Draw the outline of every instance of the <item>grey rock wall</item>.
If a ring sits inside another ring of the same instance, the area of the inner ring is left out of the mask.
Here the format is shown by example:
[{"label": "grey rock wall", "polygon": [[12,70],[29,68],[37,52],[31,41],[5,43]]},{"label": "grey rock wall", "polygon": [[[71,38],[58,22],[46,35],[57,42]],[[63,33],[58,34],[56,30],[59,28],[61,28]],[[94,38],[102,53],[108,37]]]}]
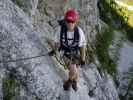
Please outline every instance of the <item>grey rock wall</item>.
[{"label": "grey rock wall", "polygon": [[[79,88],[77,92],[75,92],[71,89],[70,91],[64,91],[62,87],[63,83],[63,82],[67,77],[67,70],[64,70],[62,66],[58,64],[57,63],[53,57],[49,57],[48,55],[45,56],[32,59],[18,61],[12,62],[6,62],[16,59],[18,59],[30,57],[34,57],[39,55],[46,54],[48,51],[45,38],[47,36],[52,36],[52,32],[54,32],[54,30],[52,26],[46,21],[46,17],[44,17],[43,16],[42,21],[37,19],[35,24],[31,18],[32,17],[27,16],[23,10],[17,6],[12,2],[9,0],[0,0],[0,62],[0,68],[1,68],[10,72],[13,72],[15,77],[26,89],[24,93],[28,93],[31,97],[31,99],[33,94],[37,99],[42,100],[118,100],[118,95],[111,77],[109,75],[105,74],[101,76],[96,67],[94,64],[86,65],[85,69],[80,69],[80,78],[78,84]],[[98,23],[97,20],[97,12],[93,12],[94,8],[90,5],[93,4],[96,6],[95,2],[92,0],[82,0],[81,4],[81,9],[80,14],[83,15],[83,21],[81,21],[81,24],[85,27],[84,30],[86,30],[86,35],[92,36],[90,34],[94,35],[94,36],[93,36],[89,38],[95,37],[95,30],[91,34],[90,30]],[[49,18],[53,19],[53,15],[46,15],[49,22]],[[51,4],[55,1],[57,2],[56,0],[50,1],[52,0],[48,0],[44,3],[51,2],[53,2],[49,4]],[[40,14],[42,13],[39,8],[37,9]],[[92,18],[93,14],[95,16],[96,20]],[[92,9],[90,10],[89,5]],[[38,3],[41,1],[42,0],[39,0]],[[52,11],[55,13],[54,9]],[[0,92],[1,90],[2,86],[0,88]],[[85,8],[82,6],[85,5]],[[1,82],[0,82],[0,87],[1,86]],[[1,96],[3,94],[1,93],[0,93]],[[0,81],[2,81],[1,78]],[[89,2],[91,3],[86,3]],[[54,17],[56,16],[55,14]],[[45,12],[44,15],[45,16]]]}]

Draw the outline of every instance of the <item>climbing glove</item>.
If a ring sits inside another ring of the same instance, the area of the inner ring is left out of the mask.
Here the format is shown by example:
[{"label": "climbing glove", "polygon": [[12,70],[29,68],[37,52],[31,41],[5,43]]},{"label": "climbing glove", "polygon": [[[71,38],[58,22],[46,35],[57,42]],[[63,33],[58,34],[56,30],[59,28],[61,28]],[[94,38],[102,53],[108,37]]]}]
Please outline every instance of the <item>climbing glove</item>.
[{"label": "climbing glove", "polygon": [[55,50],[50,50],[52,51],[48,52],[49,57],[50,56],[54,56],[56,54]]}]

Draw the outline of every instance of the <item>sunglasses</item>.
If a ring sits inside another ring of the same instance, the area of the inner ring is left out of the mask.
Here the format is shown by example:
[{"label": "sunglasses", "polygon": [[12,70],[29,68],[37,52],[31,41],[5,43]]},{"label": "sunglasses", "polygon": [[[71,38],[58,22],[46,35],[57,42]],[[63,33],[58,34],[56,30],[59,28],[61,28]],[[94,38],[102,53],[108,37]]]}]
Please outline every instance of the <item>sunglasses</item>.
[{"label": "sunglasses", "polygon": [[75,21],[68,20],[65,22],[70,23],[75,23]]}]

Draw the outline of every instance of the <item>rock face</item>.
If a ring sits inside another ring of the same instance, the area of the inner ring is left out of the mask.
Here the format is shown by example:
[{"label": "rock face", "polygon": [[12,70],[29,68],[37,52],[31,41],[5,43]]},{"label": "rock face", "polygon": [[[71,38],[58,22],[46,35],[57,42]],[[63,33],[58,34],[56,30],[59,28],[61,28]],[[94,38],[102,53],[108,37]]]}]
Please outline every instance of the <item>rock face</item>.
[{"label": "rock face", "polygon": [[[47,48],[45,38],[47,36],[51,36],[54,31],[53,24],[52,25],[48,22],[55,18],[59,15],[63,13],[69,6],[69,1],[65,0],[68,5],[67,7],[56,15],[54,8],[59,7],[63,7],[61,1],[63,0],[33,0],[36,3],[31,3],[32,7],[33,7],[31,11],[34,16],[27,16],[23,10],[17,6],[11,1],[18,1],[16,0],[0,0],[0,73],[0,98],[6,98],[2,88],[3,84],[2,80],[5,72],[12,73],[13,77],[22,85],[18,91],[22,91],[19,96],[10,98],[12,100],[51,100],[119,100],[118,95],[111,77],[107,74],[100,74],[94,64],[86,65],[85,69],[80,69],[81,75],[80,73],[80,78],[78,84],[79,89],[76,93],[72,90],[65,92],[62,87],[63,83],[67,76],[67,70],[64,70],[62,66],[58,64],[53,58],[46,55],[42,57],[38,57],[34,58],[36,56],[47,54]],[[86,30],[86,36],[90,36],[88,37],[93,39],[91,41],[95,40],[95,27],[98,23],[97,10],[95,7],[97,2],[92,0],[79,0],[81,4],[80,6],[81,8],[79,11],[82,16],[81,20],[81,24],[84,30]],[[42,9],[38,6],[43,7],[41,2],[43,2],[47,5],[45,9],[49,9],[47,13],[41,12]],[[52,3],[54,6],[54,2],[60,6],[55,5],[53,8]],[[31,59],[22,59],[23,58],[33,58]],[[21,59],[16,61],[13,59]],[[73,0],[74,3],[77,0]],[[65,2],[62,3],[65,5]],[[31,2],[32,0],[28,0]],[[73,2],[72,5],[73,7]]]}]

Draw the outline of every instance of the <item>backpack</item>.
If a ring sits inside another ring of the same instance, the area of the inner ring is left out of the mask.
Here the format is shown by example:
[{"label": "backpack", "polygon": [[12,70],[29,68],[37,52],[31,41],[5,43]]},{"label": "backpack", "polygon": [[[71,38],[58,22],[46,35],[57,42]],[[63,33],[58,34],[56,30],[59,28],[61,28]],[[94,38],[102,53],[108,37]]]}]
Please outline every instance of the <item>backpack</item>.
[{"label": "backpack", "polygon": [[79,49],[79,30],[77,26],[75,27],[74,32],[74,36],[73,41],[71,45],[68,45],[68,41],[71,40],[67,38],[67,28],[66,24],[64,20],[59,20],[58,22],[61,27],[60,36],[60,46],[59,51],[62,50],[66,51],[64,52],[78,51]]}]

